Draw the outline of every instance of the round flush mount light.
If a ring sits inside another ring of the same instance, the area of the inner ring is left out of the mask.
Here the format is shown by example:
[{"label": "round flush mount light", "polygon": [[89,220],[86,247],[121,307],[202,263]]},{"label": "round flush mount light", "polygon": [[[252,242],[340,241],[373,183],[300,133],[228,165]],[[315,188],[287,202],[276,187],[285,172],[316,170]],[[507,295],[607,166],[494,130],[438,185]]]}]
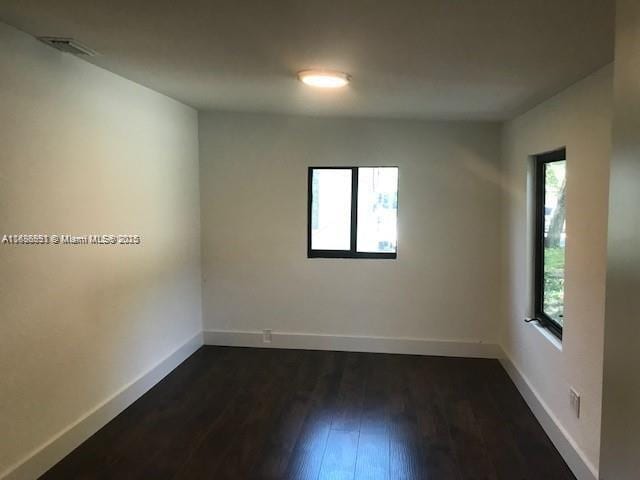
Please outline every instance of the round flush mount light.
[{"label": "round flush mount light", "polygon": [[307,85],[319,88],[331,89],[344,87],[350,82],[351,78],[347,73],[334,71],[322,70],[304,70],[297,73],[300,81]]}]

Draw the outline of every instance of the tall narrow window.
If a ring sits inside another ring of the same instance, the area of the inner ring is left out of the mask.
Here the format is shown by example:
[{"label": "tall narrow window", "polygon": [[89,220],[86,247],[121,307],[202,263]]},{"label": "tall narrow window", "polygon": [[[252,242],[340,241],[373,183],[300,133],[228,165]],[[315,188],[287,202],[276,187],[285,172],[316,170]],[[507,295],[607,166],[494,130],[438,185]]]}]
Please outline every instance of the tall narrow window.
[{"label": "tall narrow window", "polygon": [[539,322],[561,338],[564,324],[565,259],[566,225],[566,150],[562,149],[535,157],[536,195],[535,262],[535,315]]},{"label": "tall narrow window", "polygon": [[308,258],[320,257],[331,258],[397,258],[398,167],[310,167],[309,171],[308,238]]}]

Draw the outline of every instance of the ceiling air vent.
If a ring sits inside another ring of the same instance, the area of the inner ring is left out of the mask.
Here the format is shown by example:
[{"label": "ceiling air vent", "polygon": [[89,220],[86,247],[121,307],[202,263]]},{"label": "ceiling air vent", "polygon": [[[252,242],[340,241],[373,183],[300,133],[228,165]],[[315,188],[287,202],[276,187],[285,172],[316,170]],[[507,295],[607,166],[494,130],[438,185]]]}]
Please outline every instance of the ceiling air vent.
[{"label": "ceiling air vent", "polygon": [[80,56],[95,56],[96,52],[71,38],[49,37],[38,37],[38,40],[58,50]]}]

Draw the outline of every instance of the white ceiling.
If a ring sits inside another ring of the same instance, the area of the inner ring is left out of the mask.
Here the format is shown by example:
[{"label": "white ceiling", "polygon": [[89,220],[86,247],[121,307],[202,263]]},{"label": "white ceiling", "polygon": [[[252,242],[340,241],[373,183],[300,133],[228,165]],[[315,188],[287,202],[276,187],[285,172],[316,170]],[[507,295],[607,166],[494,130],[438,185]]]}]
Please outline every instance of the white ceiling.
[{"label": "white ceiling", "polygon": [[[509,119],[613,60],[614,0],[160,0],[1,0],[0,19],[33,35],[71,36],[102,54],[89,61],[202,110],[210,109],[340,115],[451,119]],[[295,71],[311,67],[343,70],[353,75],[353,84],[343,91],[316,91],[302,85],[295,78]]]}]

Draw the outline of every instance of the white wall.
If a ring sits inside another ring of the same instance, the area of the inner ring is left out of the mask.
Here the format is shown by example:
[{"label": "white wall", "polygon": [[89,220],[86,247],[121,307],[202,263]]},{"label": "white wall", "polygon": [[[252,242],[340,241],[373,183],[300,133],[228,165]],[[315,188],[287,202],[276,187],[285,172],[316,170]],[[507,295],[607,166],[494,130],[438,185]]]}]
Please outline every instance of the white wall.
[{"label": "white wall", "polygon": [[[608,174],[611,143],[612,67],[608,66],[525,114],[507,123],[503,132],[503,147],[507,187],[505,231],[508,316],[502,334],[502,345],[513,363],[566,434],[594,473],[598,468],[600,427],[603,350]],[[563,147],[567,147],[567,224],[564,337],[561,346],[535,324],[525,324],[522,319],[529,314],[532,295],[532,222],[528,168],[531,155]],[[578,420],[570,409],[568,393],[571,385],[582,395],[581,416]]]},{"label": "white wall", "polygon": [[[200,113],[201,206],[203,265],[203,305],[205,330],[257,331],[269,327],[275,332],[317,334],[420,338],[496,342],[501,286],[499,282],[500,236],[499,125],[488,123],[440,123],[217,113]],[[307,167],[324,166],[399,165],[399,243],[397,260],[307,259]]]},{"label": "white wall", "polygon": [[197,112],[174,101],[68,55],[62,54],[7,26],[0,23],[0,233],[96,233],[141,234],[144,242],[139,246],[0,246],[0,475],[92,409],[173,352],[201,330]]},{"label": "white wall", "polygon": [[617,21],[614,93],[613,152],[611,165],[607,292],[606,301],[606,319],[601,464],[601,478],[607,480],[636,480],[640,471],[640,243],[640,4],[635,0],[618,0],[617,5]]}]

